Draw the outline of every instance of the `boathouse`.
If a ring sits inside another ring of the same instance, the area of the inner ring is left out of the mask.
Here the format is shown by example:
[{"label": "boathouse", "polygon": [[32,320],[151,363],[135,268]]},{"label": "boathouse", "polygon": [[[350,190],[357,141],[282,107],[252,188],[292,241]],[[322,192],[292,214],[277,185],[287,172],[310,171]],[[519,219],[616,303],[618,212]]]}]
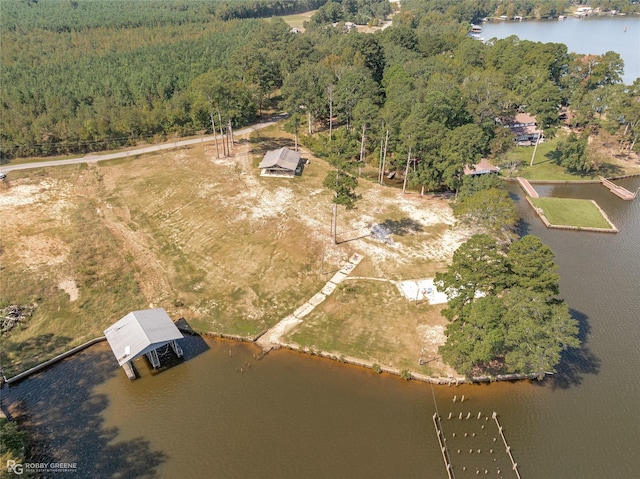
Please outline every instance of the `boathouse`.
[{"label": "boathouse", "polygon": [[261,172],[261,176],[294,177],[299,168],[301,153],[296,151],[291,150],[288,148],[284,147],[277,150],[268,151],[259,165]]},{"label": "boathouse", "polygon": [[145,354],[154,369],[161,367],[158,353],[158,349],[164,347],[171,347],[178,357],[183,357],[183,351],[176,341],[183,338],[183,336],[167,314],[165,310],[160,308],[131,312],[103,332],[119,364],[125,371],[130,379],[135,379],[135,372],[131,363],[135,359]]}]

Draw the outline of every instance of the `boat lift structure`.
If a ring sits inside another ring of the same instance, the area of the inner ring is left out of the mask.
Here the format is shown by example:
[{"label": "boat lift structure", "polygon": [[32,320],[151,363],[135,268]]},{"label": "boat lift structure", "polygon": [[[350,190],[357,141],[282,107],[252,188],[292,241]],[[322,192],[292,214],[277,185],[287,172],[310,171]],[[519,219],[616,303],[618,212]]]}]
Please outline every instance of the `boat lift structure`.
[{"label": "boat lift structure", "polygon": [[133,360],[145,354],[154,369],[160,368],[158,349],[164,346],[170,346],[178,357],[183,357],[183,350],[176,341],[184,337],[163,308],[151,309],[131,312],[103,332],[119,364],[125,371],[130,380],[136,379],[136,374],[132,364]]}]

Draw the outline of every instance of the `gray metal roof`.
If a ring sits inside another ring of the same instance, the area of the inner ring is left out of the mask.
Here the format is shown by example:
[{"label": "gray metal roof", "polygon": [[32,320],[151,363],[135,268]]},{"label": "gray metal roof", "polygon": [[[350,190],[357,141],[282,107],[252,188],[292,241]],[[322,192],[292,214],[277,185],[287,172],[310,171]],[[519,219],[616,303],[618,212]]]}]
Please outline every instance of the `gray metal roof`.
[{"label": "gray metal roof", "polygon": [[277,150],[272,150],[267,152],[264,157],[259,166],[259,168],[271,168],[276,166],[290,170],[295,170],[297,167],[302,154],[284,147]]},{"label": "gray metal roof", "polygon": [[165,345],[176,339],[182,339],[183,336],[167,314],[165,310],[161,308],[151,309],[131,312],[103,332],[120,366],[140,356]]}]

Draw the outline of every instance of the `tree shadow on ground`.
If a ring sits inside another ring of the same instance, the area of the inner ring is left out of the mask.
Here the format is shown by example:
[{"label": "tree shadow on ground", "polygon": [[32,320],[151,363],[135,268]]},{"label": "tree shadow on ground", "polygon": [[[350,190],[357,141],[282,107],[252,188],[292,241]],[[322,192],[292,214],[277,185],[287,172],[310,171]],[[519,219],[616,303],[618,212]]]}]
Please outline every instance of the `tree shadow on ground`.
[{"label": "tree shadow on ground", "polygon": [[[620,176],[624,175],[624,169],[617,165],[610,163],[603,163],[599,165],[597,170],[593,170],[582,172],[574,172],[572,173],[582,178],[592,178],[597,179],[598,176],[611,177]],[[561,152],[554,150],[545,154],[545,156],[549,161],[558,165],[561,165]],[[539,162],[536,164],[544,163],[544,162]]]},{"label": "tree shadow on ground", "polygon": [[617,165],[609,163],[601,164],[599,168],[596,172],[597,176],[609,177],[613,177],[620,176],[624,175],[625,173],[624,169]]},{"label": "tree shadow on ground", "polygon": [[258,136],[251,139],[252,147],[250,150],[250,154],[263,154],[268,151],[275,150],[285,147],[292,149],[294,149],[294,145],[292,140],[287,138],[274,138],[268,137]]},{"label": "tree shadow on ground", "polygon": [[101,343],[57,364],[46,370],[10,387],[4,386],[2,397],[3,409],[24,426],[30,437],[31,446],[28,455],[28,461],[41,463],[50,462],[77,463],[76,477],[105,477],[150,478],[160,477],[157,468],[169,457],[164,452],[152,450],[149,441],[143,437],[118,442],[118,428],[108,428],[104,426],[103,413],[109,402],[108,395],[95,393],[94,389],[119,374],[123,374],[118,367],[111,351]]},{"label": "tree shadow on ground", "polygon": [[580,385],[585,375],[595,375],[599,373],[601,365],[601,360],[588,348],[587,341],[591,328],[588,321],[588,317],[583,313],[573,309],[570,309],[571,316],[579,322],[579,331],[578,336],[581,343],[581,347],[567,350],[563,352],[560,363],[557,368],[556,373],[552,376],[548,377],[548,381],[551,385],[552,389],[566,389]]},{"label": "tree shadow on ground", "polygon": [[[14,341],[9,333],[8,335],[3,334],[2,343],[2,347],[0,351],[0,360],[4,370],[4,374],[8,377],[27,370],[48,359],[67,350],[72,338],[61,336],[57,336],[51,333],[31,337],[23,341]],[[19,358],[19,363],[11,358]]]},{"label": "tree shadow on ground", "polygon": [[547,162],[551,162],[555,164],[560,165],[560,164],[562,157],[562,153],[557,150],[553,150],[548,152],[543,156],[548,159],[545,161],[537,162],[537,164],[541,164]]},{"label": "tree shadow on ground", "polygon": [[402,236],[409,234],[423,231],[422,225],[418,222],[410,218],[404,218],[400,220],[392,220],[388,219],[379,225],[391,234]]}]

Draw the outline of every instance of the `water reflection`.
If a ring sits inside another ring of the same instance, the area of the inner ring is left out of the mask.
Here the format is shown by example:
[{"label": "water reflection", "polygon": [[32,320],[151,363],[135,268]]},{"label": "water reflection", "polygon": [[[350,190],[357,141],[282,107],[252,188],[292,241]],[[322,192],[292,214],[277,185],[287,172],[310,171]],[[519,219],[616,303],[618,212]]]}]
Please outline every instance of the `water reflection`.
[{"label": "water reflection", "polygon": [[[542,382],[499,383],[456,387],[435,387],[399,379],[288,351],[274,351],[259,362],[253,358],[257,350],[248,345],[209,340],[199,346],[186,337],[186,361],[153,376],[140,367],[145,376],[131,383],[119,368],[106,344],[98,345],[3,392],[3,404],[27,417],[34,428],[40,458],[79,463],[78,477],[98,478],[102,477],[285,478],[401,478],[447,477],[432,419],[436,406],[442,417],[444,433],[451,442],[456,434],[453,462],[457,478],[473,477],[481,464],[489,471],[485,456],[462,451],[472,439],[462,439],[465,433],[485,442],[480,421],[446,419],[449,415],[497,412],[523,478],[575,478],[635,477],[640,469],[640,454],[636,454],[640,417],[637,412],[640,383],[637,371],[637,346],[640,341],[640,254],[640,200],[625,203],[599,185],[539,187],[549,194],[595,199],[621,231],[616,235],[545,229],[526,203],[519,201],[522,232],[539,235],[554,251],[559,268],[562,295],[580,323],[581,350],[566,352],[556,377]],[[640,178],[619,182],[629,189],[640,187]],[[451,399],[465,394],[464,405]],[[495,468],[485,477],[499,477]],[[484,442],[474,450],[490,448]],[[510,193],[519,197],[517,186]]]},{"label": "water reflection", "polygon": [[28,426],[32,441],[32,455],[39,462],[64,462],[77,464],[77,472],[74,477],[98,478],[102,477],[145,478],[160,477],[158,467],[167,460],[167,454],[151,447],[150,441],[142,435],[124,441],[118,439],[120,429],[116,426],[106,427],[103,414],[109,403],[109,396],[104,393],[95,393],[95,388],[122,372],[115,366],[112,352],[103,348],[77,355],[61,367],[57,367],[34,376],[22,384],[12,387],[10,391],[5,390],[2,396],[7,396],[8,410],[11,416],[17,417]]}]

